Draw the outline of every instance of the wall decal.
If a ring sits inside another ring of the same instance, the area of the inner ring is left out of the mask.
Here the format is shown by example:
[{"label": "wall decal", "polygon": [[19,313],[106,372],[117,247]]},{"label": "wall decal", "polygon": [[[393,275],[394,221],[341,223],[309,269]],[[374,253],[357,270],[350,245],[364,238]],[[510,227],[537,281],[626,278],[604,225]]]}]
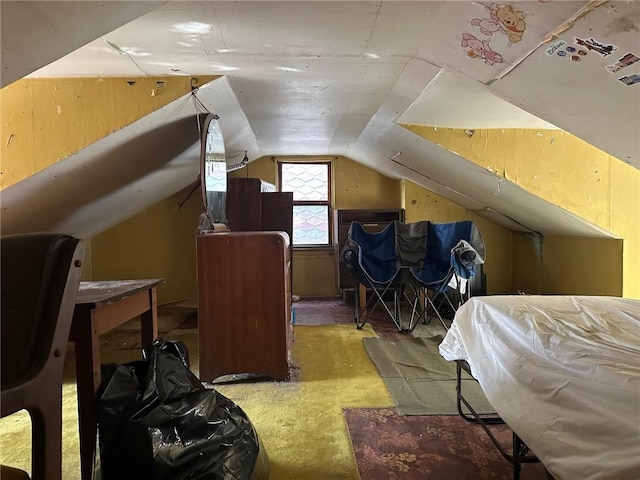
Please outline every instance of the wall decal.
[{"label": "wall decal", "polygon": [[499,31],[504,33],[504,29],[499,21],[495,20],[491,18],[486,18],[478,19],[480,18],[475,18],[470,21],[471,25],[480,27],[480,32],[485,35],[492,36],[494,32]]},{"label": "wall decal", "polygon": [[514,10],[512,6],[508,4],[502,4],[492,3],[489,5],[482,4],[485,10],[489,14],[489,18],[474,18],[470,20],[470,25],[480,27],[480,33],[492,37],[494,33],[499,32],[507,36],[510,43],[516,43],[520,41],[526,28],[526,23],[524,19],[524,13],[521,11]]},{"label": "wall decal", "polygon": [[618,78],[618,80],[628,86],[629,86],[640,83],[640,74],[636,73],[637,74],[633,74],[626,76],[625,76]]},{"label": "wall decal", "polygon": [[617,46],[610,44],[603,43],[598,41],[592,37],[588,39],[582,39],[574,36],[574,43],[580,46],[582,46],[588,49],[596,52],[602,56],[606,57],[619,49]]},{"label": "wall decal", "polygon": [[506,30],[509,42],[514,43],[520,42],[526,28],[526,23],[524,19],[524,15],[522,11],[514,10],[512,6],[508,4],[496,5],[498,4],[491,4],[490,9],[491,18],[497,19]]},{"label": "wall decal", "polygon": [[477,58],[484,59],[486,64],[493,65],[496,63],[503,63],[503,56],[492,50],[488,42],[483,40],[479,40],[473,35],[466,33],[462,33],[462,37],[461,46],[466,48],[469,47],[467,54],[470,58]]},{"label": "wall decal", "polygon": [[608,65],[604,67],[611,73],[615,73],[639,61],[640,61],[640,58],[633,53],[629,52],[618,60],[615,64]]},{"label": "wall decal", "polygon": [[552,56],[555,53],[559,51],[565,46],[566,46],[566,42],[564,40],[560,40],[558,41],[548,45],[545,50],[545,54],[548,56]]}]

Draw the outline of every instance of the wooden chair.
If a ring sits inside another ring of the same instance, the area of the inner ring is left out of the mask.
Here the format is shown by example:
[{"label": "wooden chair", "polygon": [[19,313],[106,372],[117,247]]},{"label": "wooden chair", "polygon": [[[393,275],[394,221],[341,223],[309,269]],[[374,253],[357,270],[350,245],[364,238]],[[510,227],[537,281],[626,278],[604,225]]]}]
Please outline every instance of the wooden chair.
[{"label": "wooden chair", "polygon": [[[32,480],[59,480],[61,476],[62,450],[62,392],[63,366],[85,252],[84,242],[71,236],[59,234],[25,234],[0,237],[1,275],[0,291],[1,299],[1,378],[0,413],[2,418],[25,408],[29,412],[32,422]],[[3,478],[10,470],[2,469]]]},{"label": "wooden chair", "polygon": [[0,465],[0,479],[5,480],[30,480],[29,475],[22,470],[3,465]]}]

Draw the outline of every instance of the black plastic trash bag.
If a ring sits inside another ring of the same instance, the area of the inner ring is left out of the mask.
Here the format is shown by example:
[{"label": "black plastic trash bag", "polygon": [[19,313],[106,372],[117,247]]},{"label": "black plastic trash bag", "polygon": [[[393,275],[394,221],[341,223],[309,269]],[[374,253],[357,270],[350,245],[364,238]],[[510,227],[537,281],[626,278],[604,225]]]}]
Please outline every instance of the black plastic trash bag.
[{"label": "black plastic trash bag", "polygon": [[98,396],[99,469],[94,476],[103,480],[210,480],[225,479],[257,480],[268,478],[269,468],[268,457],[251,422],[239,406],[213,389],[206,389],[195,375],[189,370],[188,354],[183,342],[157,341],[143,352],[144,360],[122,365],[103,365],[103,379]]}]

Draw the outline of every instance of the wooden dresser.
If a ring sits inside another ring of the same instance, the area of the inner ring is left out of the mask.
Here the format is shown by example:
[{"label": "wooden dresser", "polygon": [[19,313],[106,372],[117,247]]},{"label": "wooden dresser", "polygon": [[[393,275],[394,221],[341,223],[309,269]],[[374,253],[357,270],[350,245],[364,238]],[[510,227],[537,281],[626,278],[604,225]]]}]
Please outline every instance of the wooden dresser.
[{"label": "wooden dresser", "polygon": [[277,380],[287,380],[289,376],[289,358],[292,339],[290,278],[291,270],[289,240],[285,232],[223,232],[198,234],[197,240],[198,314],[200,373],[201,380],[210,381],[221,375],[249,373],[267,375]]}]

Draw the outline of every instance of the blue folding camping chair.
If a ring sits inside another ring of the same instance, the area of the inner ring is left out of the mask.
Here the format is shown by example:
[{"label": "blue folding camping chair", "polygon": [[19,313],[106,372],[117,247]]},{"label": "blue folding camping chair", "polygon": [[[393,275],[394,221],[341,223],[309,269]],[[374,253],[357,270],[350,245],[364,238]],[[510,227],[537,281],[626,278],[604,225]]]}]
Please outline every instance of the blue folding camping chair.
[{"label": "blue folding camping chair", "polygon": [[[385,310],[398,329],[402,330],[400,311],[400,290],[402,286],[398,256],[396,252],[395,223],[390,223],[380,232],[367,232],[359,222],[352,222],[350,226],[347,239],[340,255],[340,260],[348,266],[356,282],[354,293],[354,318],[357,328],[361,329],[375,309],[379,305]],[[359,284],[363,285],[373,293],[361,311],[359,307]],[[386,299],[392,295],[392,305],[390,309]]]},{"label": "blue folding camping chair", "polygon": [[[448,328],[440,310],[446,305],[454,312],[469,296],[467,281],[476,274],[476,266],[484,263],[485,253],[485,247],[483,238],[473,221],[461,221],[461,222],[441,223],[428,222],[427,237],[424,261],[410,270],[414,288],[421,288],[425,290],[423,311],[420,317],[423,322],[427,323],[429,307],[431,308],[443,326]],[[413,329],[416,324],[412,322],[409,328]]]}]

